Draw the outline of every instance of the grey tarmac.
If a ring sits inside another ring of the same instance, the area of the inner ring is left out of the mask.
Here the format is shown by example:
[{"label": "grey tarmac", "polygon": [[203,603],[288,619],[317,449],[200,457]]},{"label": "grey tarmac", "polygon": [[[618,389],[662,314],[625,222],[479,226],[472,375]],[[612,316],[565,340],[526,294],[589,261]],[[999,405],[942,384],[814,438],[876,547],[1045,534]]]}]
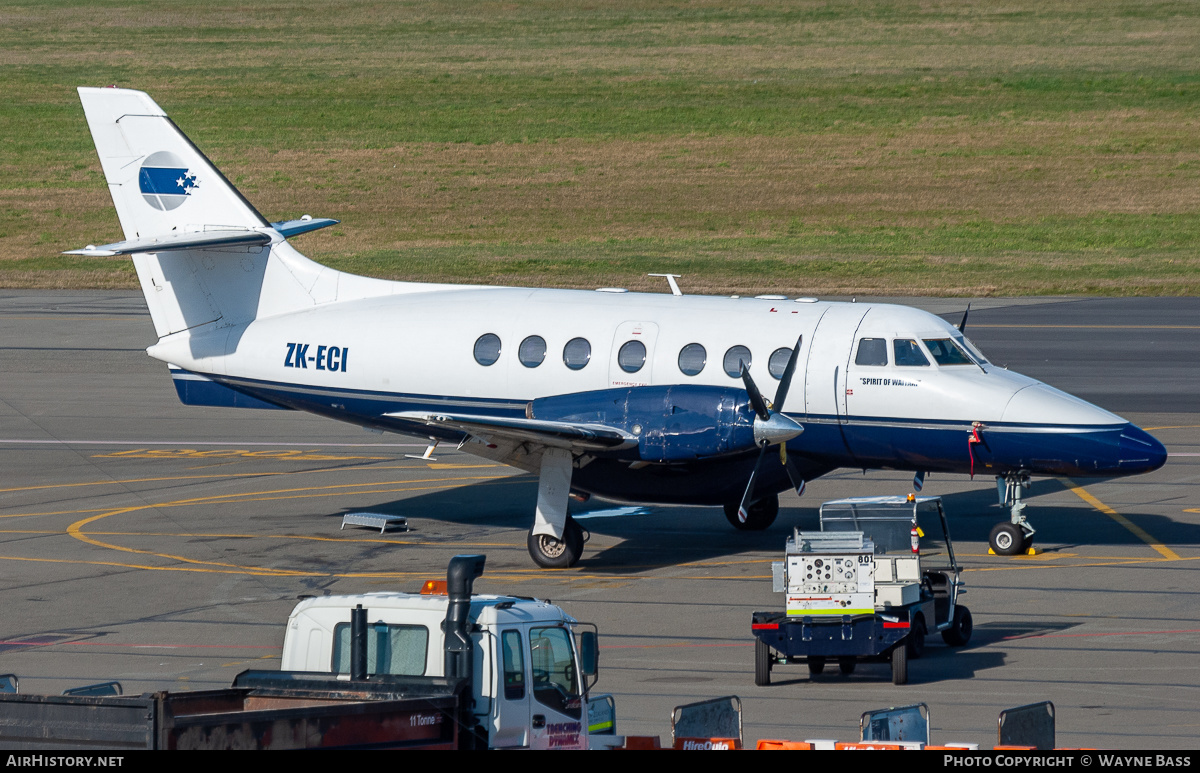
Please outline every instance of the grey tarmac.
[{"label": "grey tarmac", "polygon": [[[945,497],[977,629],[969,647],[950,650],[934,636],[923,658],[910,664],[910,685],[892,686],[886,665],[863,665],[849,678],[827,673],[811,681],[804,666],[775,669],[772,687],[754,687],[750,612],[780,606],[769,572],[793,526],[814,528],[819,502],[840,497],[907,493],[910,474],[843,470],[811,483],[803,499],[785,495],[777,524],[764,533],[734,533],[717,508],[631,508],[593,501],[576,513],[592,534],[583,561],[571,571],[534,570],[524,547],[537,487],[532,477],[440,447],[431,463],[404,457],[424,449],[421,440],[380,434],[290,412],[195,408],[179,404],[165,367],[143,353],[155,338],[140,293],[88,291],[2,291],[0,298],[0,672],[18,674],[23,692],[57,693],[69,687],[116,678],[128,693],[226,687],[243,668],[277,668],[285,618],[299,595],[417,588],[457,553],[486,552],[489,561],[479,591],[547,597],[602,631],[600,690],[616,695],[620,733],[668,736],[670,711],[679,704],[735,693],[743,700],[745,738],[855,740],[863,710],[921,702],[930,705],[934,741],[994,744],[999,711],[1044,699],[1056,703],[1059,745],[1146,749],[1195,747],[1200,731],[1200,588],[1193,573],[1200,556],[1200,298],[974,299],[966,332],[991,359],[1121,414],[1155,434],[1172,454],[1164,468],[1148,476],[1110,481],[1035,480],[1029,501],[1040,555],[1010,558],[987,555],[987,531],[1001,519],[992,478],[930,475],[924,491]],[[414,529],[401,535],[339,528],[342,514],[356,509],[405,515]],[[966,300],[906,299],[958,323]]]}]

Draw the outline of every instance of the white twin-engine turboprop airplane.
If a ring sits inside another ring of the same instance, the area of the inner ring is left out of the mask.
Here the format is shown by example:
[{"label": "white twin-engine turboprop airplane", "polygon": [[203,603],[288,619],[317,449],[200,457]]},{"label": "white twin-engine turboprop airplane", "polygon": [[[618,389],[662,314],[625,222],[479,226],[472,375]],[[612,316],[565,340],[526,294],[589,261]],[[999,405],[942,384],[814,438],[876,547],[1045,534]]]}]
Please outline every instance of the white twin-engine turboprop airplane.
[{"label": "white twin-engine turboprop airplane", "polygon": [[[1165,463],[1166,451],[1156,439],[1118,416],[1024,376],[994,366],[953,326],[929,313],[901,306],[818,302],[813,299],[683,297],[670,276],[672,295],[387,282],[342,273],[309,261],[287,242],[288,237],[336,223],[324,218],[269,222],[236,190],[145,93],[113,88],[78,89],[126,241],[72,252],[89,256],[132,255],[159,340],[147,353],[168,364],[183,403],[302,410],[370,428],[456,443],[464,451],[539,474],[539,490],[528,550],[540,566],[571,566],[581,555],[585,535],[567,511],[570,494],[640,502],[721,505],[735,529],[764,530],[776,517],[779,493],[840,467],[913,470],[918,489],[926,472],[993,474],[1012,515],[991,534],[998,553],[1016,553],[1032,541],[1020,496],[1031,475],[1118,476],[1152,471]],[[773,405],[760,392],[756,381],[774,395]]]}]

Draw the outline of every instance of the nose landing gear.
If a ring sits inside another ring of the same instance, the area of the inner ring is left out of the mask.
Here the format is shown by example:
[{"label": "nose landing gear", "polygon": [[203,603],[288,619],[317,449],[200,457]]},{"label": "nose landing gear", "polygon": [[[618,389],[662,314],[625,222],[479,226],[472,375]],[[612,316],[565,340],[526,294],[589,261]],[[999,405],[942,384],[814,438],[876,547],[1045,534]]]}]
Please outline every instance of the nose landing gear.
[{"label": "nose landing gear", "polygon": [[1035,530],[1028,522],[1024,512],[1026,506],[1022,499],[1022,491],[1030,487],[1030,476],[1028,472],[1019,471],[996,477],[997,489],[1000,505],[1010,505],[1010,522],[997,524],[992,530],[989,536],[989,546],[992,552],[998,555],[1015,555],[1027,552],[1031,547]]}]

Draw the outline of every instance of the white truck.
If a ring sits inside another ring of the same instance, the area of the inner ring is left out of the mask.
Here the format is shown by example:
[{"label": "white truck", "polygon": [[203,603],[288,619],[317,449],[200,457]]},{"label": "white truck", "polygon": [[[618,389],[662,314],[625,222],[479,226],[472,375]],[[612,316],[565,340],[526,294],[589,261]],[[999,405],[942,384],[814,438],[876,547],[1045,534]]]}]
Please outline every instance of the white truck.
[{"label": "white truck", "polygon": [[[282,672],[331,673],[352,682],[373,681],[390,684],[459,681],[460,706],[457,719],[473,746],[491,748],[588,749],[590,735],[611,736],[616,731],[612,696],[587,697],[597,673],[597,636],[594,626],[581,624],[548,601],[514,596],[472,595],[471,582],[483,572],[484,556],[456,556],[450,563],[446,582],[428,582],[421,593],[380,592],[357,595],[308,598],[297,605],[288,620],[281,663]],[[600,737],[592,745],[605,745]]]},{"label": "white truck", "polygon": [[[423,594],[381,593],[308,599],[297,605],[287,624],[282,671],[242,671],[230,688],[179,693],[161,692],[124,697],[117,682],[93,685],[57,696],[20,694],[16,676],[0,677],[0,749],[255,749],[356,748],[383,749],[590,748],[616,745],[614,702],[609,695],[587,698],[597,674],[597,638],[595,628],[580,624],[550,602],[520,597],[472,595],[472,582],[483,573],[484,555],[453,557],[445,582],[429,583]],[[576,647],[575,628],[583,629]]]}]

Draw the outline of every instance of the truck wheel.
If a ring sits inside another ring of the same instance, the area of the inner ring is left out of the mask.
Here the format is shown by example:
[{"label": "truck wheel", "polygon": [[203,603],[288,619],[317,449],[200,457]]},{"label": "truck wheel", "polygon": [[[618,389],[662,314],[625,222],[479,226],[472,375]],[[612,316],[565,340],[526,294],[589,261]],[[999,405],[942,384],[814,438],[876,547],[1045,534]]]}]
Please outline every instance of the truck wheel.
[{"label": "truck wheel", "polygon": [[576,564],[581,556],[584,542],[581,526],[569,517],[564,528],[563,540],[559,540],[550,535],[536,535],[530,532],[528,539],[528,550],[535,563],[544,568],[567,568]]},{"label": "truck wheel", "polygon": [[1025,534],[1019,527],[1011,523],[1000,523],[993,528],[989,536],[989,545],[994,553],[998,555],[1016,555],[1020,553],[1025,539]]},{"label": "truck wheel", "polygon": [[727,519],[734,528],[741,531],[759,531],[767,529],[776,519],[779,509],[778,496],[770,495],[752,503],[748,508],[747,519],[744,523],[739,519],[738,510],[741,502],[727,503],[724,507],[724,512]]},{"label": "truck wheel", "polygon": [[908,680],[907,657],[907,647],[903,645],[895,647],[892,652],[892,680],[894,685],[902,685],[906,684]]},{"label": "truck wheel", "polygon": [[770,686],[770,674],[772,666],[772,660],[769,646],[764,643],[761,639],[756,638],[755,649],[755,682],[756,686]]},{"label": "truck wheel", "polygon": [[957,605],[951,626],[942,633],[944,641],[951,646],[965,646],[970,640],[973,629],[973,620],[970,612],[965,606]]},{"label": "truck wheel", "polygon": [[810,674],[817,675],[823,673],[825,667],[826,661],[825,657],[821,656],[816,656],[807,658],[807,663]]},{"label": "truck wheel", "polygon": [[850,675],[855,671],[857,662],[855,657],[839,657],[839,666],[840,672],[844,675]]},{"label": "truck wheel", "polygon": [[925,639],[927,632],[924,620],[923,615],[917,614],[912,621],[909,635],[904,642],[907,650],[907,657],[910,659],[918,659],[923,655],[925,648]]}]

